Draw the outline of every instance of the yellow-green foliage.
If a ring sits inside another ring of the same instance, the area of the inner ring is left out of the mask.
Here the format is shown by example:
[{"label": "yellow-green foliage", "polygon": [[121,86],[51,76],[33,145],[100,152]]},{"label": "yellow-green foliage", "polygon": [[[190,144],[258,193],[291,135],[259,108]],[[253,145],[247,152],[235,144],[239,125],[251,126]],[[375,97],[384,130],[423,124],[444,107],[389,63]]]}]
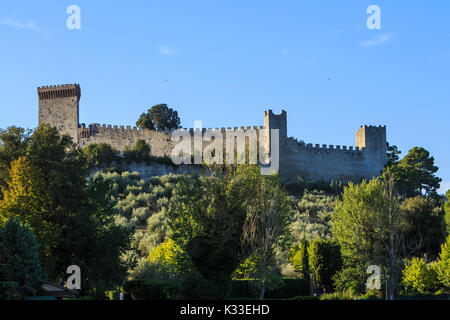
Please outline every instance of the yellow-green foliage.
[{"label": "yellow-green foliage", "polygon": [[403,271],[403,284],[408,288],[412,289],[416,293],[434,292],[438,286],[438,281],[436,269],[436,265],[434,264],[427,266],[424,260],[420,258],[413,258],[410,263]]},{"label": "yellow-green foliage", "polygon": [[445,212],[445,219],[447,234],[450,235],[450,190],[448,190],[446,196],[447,200],[448,200],[445,204],[444,208]]},{"label": "yellow-green foliage", "polygon": [[450,292],[450,236],[448,236],[446,241],[441,247],[441,251],[438,262],[436,264],[436,270],[438,279],[448,292]]},{"label": "yellow-green foliage", "polygon": [[153,271],[161,274],[162,275],[170,275],[177,276],[190,271],[191,267],[190,262],[188,258],[181,248],[171,239],[170,239],[165,242],[154,249],[150,252],[147,260],[151,267]]}]

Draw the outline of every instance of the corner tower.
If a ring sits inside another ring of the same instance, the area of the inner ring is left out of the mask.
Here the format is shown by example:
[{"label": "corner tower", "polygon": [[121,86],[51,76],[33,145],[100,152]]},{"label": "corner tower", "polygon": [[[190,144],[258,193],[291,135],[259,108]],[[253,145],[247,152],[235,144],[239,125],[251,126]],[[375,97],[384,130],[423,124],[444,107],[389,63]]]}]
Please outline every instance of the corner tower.
[{"label": "corner tower", "polygon": [[38,88],[39,106],[39,124],[46,123],[58,129],[62,133],[70,135],[76,144],[78,141],[79,109],[79,103],[81,95],[81,90],[79,84],[73,84],[69,85],[47,86]]},{"label": "corner tower", "polygon": [[378,176],[383,169],[387,161],[387,149],[386,130],[386,126],[361,126],[361,128],[357,131],[356,136],[356,146],[362,149],[363,147],[366,155],[366,161],[368,165],[368,169],[374,176]]}]

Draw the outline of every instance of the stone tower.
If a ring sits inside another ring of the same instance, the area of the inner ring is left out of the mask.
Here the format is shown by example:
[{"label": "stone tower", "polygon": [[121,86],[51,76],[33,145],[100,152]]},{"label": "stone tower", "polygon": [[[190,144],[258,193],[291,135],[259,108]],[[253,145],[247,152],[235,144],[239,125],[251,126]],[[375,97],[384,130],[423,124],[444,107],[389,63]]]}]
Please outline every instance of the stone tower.
[{"label": "stone tower", "polygon": [[264,122],[266,133],[266,149],[270,154],[272,137],[271,136],[271,129],[279,129],[279,138],[280,154],[282,154],[282,150],[286,147],[287,135],[287,113],[283,109],[280,115],[274,114],[272,110],[269,110],[264,112]]},{"label": "stone tower", "polygon": [[361,126],[356,135],[356,146],[360,149],[364,148],[365,160],[367,167],[369,171],[373,172],[374,176],[378,176],[380,172],[384,170],[384,166],[387,162],[387,149],[386,130],[386,126]]},{"label": "stone tower", "polygon": [[70,135],[76,144],[78,141],[79,109],[79,103],[81,95],[80,85],[76,84],[68,85],[48,86],[38,88],[39,104],[39,124],[46,123],[58,129],[61,133]]}]

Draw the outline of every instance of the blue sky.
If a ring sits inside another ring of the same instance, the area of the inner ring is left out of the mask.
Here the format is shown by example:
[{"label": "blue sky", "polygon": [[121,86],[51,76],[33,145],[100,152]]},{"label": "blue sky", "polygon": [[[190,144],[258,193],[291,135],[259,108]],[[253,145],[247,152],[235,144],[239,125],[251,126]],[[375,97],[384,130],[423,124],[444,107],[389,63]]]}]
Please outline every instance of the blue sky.
[{"label": "blue sky", "polygon": [[[204,127],[220,127],[250,125],[263,125],[263,111],[270,108],[277,112],[284,108],[288,113],[288,134],[309,143],[355,145],[354,134],[361,124],[387,125],[388,142],[396,145],[405,153],[414,146],[422,146],[431,152],[440,168],[438,174],[443,180],[443,191],[450,188],[450,78],[450,1],[383,1],[379,0],[265,1],[171,1],[106,1],[56,0],[26,1],[3,1],[0,5],[0,128],[12,125],[33,128],[37,126],[37,86],[54,84],[79,83],[82,89],[79,122],[133,125],[140,114],[155,104],[164,103],[178,110],[184,127],[193,127],[195,120],[202,120]],[[366,8],[373,3],[381,8],[381,30],[368,30]],[[74,4],[81,8],[81,30],[66,29],[67,7]]]}]

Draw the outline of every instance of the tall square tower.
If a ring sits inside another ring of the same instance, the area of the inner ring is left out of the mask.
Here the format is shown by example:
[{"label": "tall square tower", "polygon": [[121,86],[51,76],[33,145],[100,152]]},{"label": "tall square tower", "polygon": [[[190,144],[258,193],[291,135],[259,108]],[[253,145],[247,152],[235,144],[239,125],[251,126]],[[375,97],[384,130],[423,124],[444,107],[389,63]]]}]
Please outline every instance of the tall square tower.
[{"label": "tall square tower", "polygon": [[79,109],[79,103],[81,95],[81,90],[79,84],[73,84],[69,85],[48,86],[38,88],[39,104],[39,124],[46,123],[58,129],[60,133],[70,135],[76,144],[78,141]]}]

